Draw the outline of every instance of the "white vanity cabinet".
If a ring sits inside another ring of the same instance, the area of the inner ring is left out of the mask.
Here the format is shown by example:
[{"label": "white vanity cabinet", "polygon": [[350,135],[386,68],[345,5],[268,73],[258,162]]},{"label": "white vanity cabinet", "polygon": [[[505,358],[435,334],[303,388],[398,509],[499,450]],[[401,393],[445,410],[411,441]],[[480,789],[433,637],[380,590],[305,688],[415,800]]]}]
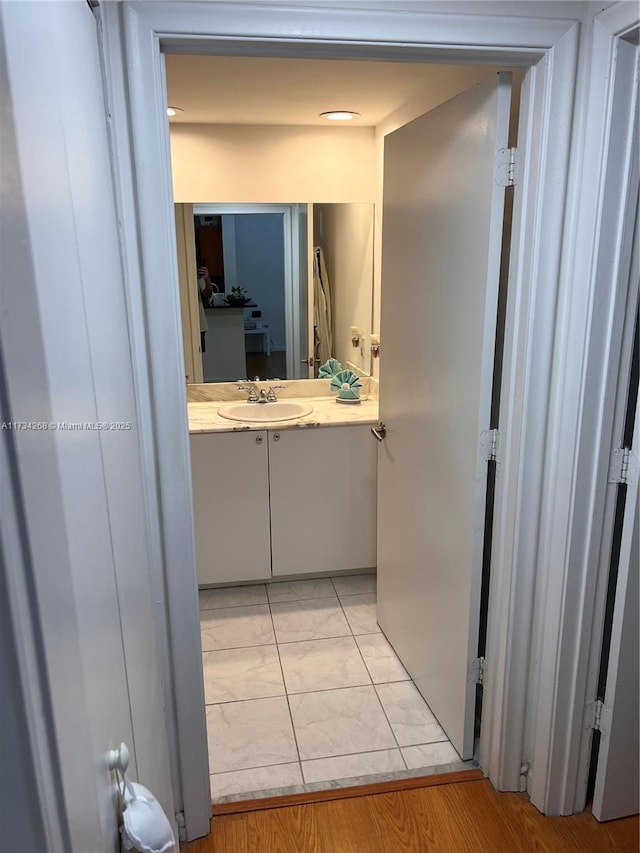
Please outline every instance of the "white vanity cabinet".
[{"label": "white vanity cabinet", "polygon": [[199,585],[261,580],[274,576],[290,576],[374,567],[376,562],[376,444],[369,434],[369,425],[340,427],[198,434],[190,436],[198,571]]},{"label": "white vanity cabinet", "polygon": [[271,573],[267,431],[247,431],[232,433],[206,434],[192,434],[190,438],[198,581],[200,585],[236,582],[269,578]]},{"label": "white vanity cabinet", "polygon": [[376,566],[376,443],[370,435],[370,427],[362,425],[304,430],[269,431],[272,567],[272,576],[324,573],[331,571],[368,568]]}]

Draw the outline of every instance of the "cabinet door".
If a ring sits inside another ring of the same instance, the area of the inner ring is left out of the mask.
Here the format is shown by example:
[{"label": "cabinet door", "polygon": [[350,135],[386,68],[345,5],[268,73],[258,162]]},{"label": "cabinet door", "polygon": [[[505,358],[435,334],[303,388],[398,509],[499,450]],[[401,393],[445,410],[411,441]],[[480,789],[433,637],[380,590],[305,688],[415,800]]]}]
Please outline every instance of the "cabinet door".
[{"label": "cabinet door", "polygon": [[376,447],[369,434],[369,426],[351,426],[308,430],[269,431],[269,453],[271,500],[272,565],[273,575],[295,575],[374,567],[376,555]]},{"label": "cabinet door", "polygon": [[267,433],[251,431],[215,434],[194,434],[190,436],[198,581],[201,585],[263,579],[271,575],[270,549]]}]

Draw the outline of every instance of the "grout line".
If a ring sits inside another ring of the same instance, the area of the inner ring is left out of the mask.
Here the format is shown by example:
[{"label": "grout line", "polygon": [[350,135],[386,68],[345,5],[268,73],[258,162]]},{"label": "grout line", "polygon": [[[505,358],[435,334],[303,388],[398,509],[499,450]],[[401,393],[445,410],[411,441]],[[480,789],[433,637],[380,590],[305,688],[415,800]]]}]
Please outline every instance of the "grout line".
[{"label": "grout line", "polygon": [[[209,592],[220,592],[224,590],[255,589],[253,588],[260,586],[264,587],[265,598],[267,598],[266,584],[249,584],[245,586],[238,586],[224,587],[204,590],[200,590],[198,597],[200,604],[200,596]],[[241,604],[227,604],[217,607],[199,607],[200,612],[206,612],[204,611],[230,608],[248,606],[267,603],[267,601],[254,601],[249,603],[245,602]]]},{"label": "grout line", "polygon": [[[390,730],[399,750],[402,761],[407,769],[409,769],[401,749],[396,733],[378,693],[376,686],[372,679],[373,687],[375,696],[386,720]],[[356,639],[356,643],[366,668],[366,661],[363,656]],[[376,613],[377,618],[377,586],[376,589]]]},{"label": "grout line", "polygon": [[[402,683],[406,681],[411,681],[411,679],[407,672],[407,678],[394,678],[383,681],[375,681],[360,647],[358,641],[358,637],[376,637],[380,636],[382,632],[374,633],[358,635],[354,635],[354,639],[362,657],[366,667],[371,677],[373,686],[377,685],[397,683]],[[392,652],[404,670],[404,667],[392,647]]]},{"label": "grout line", "polygon": [[[304,762],[323,761],[329,759],[366,755],[396,751],[400,752],[400,747],[388,747],[382,749],[378,748],[369,750],[362,750],[358,752],[334,754],[325,756],[321,756],[310,759],[304,759]],[[397,771],[376,771],[377,773],[384,772],[399,772]],[[374,775],[372,774],[361,774],[364,775]],[[329,780],[320,780],[323,781],[331,781]]]},{"label": "grout line", "polygon": [[338,601],[343,614],[344,618],[346,621],[352,636],[354,637],[356,636],[351,625],[346,612],[343,606],[342,601],[338,595]]},{"label": "grout line", "polygon": [[271,694],[263,696],[251,697],[240,699],[231,699],[218,702],[205,702],[205,708],[217,706],[237,704],[241,702],[251,702],[260,701],[264,699],[281,698],[285,698],[286,694],[284,693],[279,693],[277,694]]},{"label": "grout line", "polygon": [[362,660],[366,670],[369,675],[372,684],[375,688],[375,683],[371,672],[363,655],[356,638],[356,635],[354,635],[354,642]]},{"label": "grout line", "polygon": [[[297,754],[301,777],[304,783],[304,776],[302,772],[301,756],[300,753],[295,725],[291,709],[289,698],[287,691],[287,685],[280,655],[280,651],[274,624],[274,633],[276,637],[276,649],[281,672],[289,716],[292,731]],[[272,621],[273,623],[273,616],[270,603],[269,605]]]},{"label": "grout line", "polygon": [[335,692],[339,690],[348,690],[359,689],[363,687],[373,687],[374,685],[370,682],[362,684],[346,685],[337,687],[325,688],[315,688],[308,690],[300,690],[288,692],[287,695],[307,695],[313,693],[324,693]]},{"label": "grout line", "polygon": [[292,764],[299,764],[300,762],[296,760],[287,761],[279,762],[275,764],[260,765],[252,766],[253,767],[235,769],[224,771],[219,771],[208,774],[211,775],[223,775],[227,773],[235,773],[254,770],[266,768],[271,767],[286,766]]},{"label": "grout line", "polygon": [[220,610],[235,609],[246,607],[265,606],[268,602],[266,601],[255,601],[251,602],[246,602],[242,604],[224,604],[223,606],[200,608],[199,609],[200,614],[207,613],[216,612]]},{"label": "grout line", "polygon": [[[228,610],[235,611],[242,609],[264,607],[268,606],[268,602],[261,602],[245,603],[241,605],[226,605],[223,607],[210,608],[199,610],[200,614],[210,614]],[[260,615],[260,613],[256,613],[254,614],[248,614],[248,617]]]},{"label": "grout line", "polygon": [[296,643],[307,642],[318,642],[324,640],[339,639],[350,638],[354,636],[351,632],[348,634],[340,634],[333,636],[314,637],[307,639],[288,640],[282,641],[278,641],[278,645],[292,645]]},{"label": "grout line", "polygon": [[254,644],[249,646],[231,647],[227,647],[218,649],[214,649],[202,650],[203,655],[212,653],[217,652],[238,651],[250,649],[254,648],[257,649],[263,649],[271,646],[275,647],[276,643],[274,642],[270,642],[268,643],[259,644]]},{"label": "grout line", "polygon": [[275,601],[269,599],[269,604],[295,604],[303,602],[313,601],[338,598],[337,594],[335,595],[325,593],[324,595],[293,598],[283,599]]},{"label": "grout line", "polygon": [[377,604],[377,594],[374,590],[374,592],[356,593],[337,593],[337,597],[340,599],[347,598],[352,598],[368,596],[373,596],[376,600]]},{"label": "grout line", "polygon": [[319,602],[324,601],[331,602],[333,606],[339,598],[337,595],[324,595],[319,597],[304,599],[299,599],[275,602],[268,602],[271,604],[278,606],[289,605],[293,606],[307,602]]},{"label": "grout line", "polygon": [[302,594],[291,598],[286,598],[279,600],[272,600],[268,593],[271,588],[276,592],[275,587],[280,583],[285,584],[310,583],[316,583],[320,581],[327,580],[331,581],[331,578],[318,578],[298,581],[288,581],[278,582],[267,586],[267,596],[270,602],[278,604],[285,603],[294,603],[302,601],[308,601],[326,598],[333,598],[338,596],[332,583],[330,581],[330,587],[334,592],[311,595]]},{"label": "grout line", "polygon": [[263,648],[267,646],[272,646],[277,644],[272,640],[270,640],[264,643],[258,643],[254,642],[249,645],[243,646],[228,646],[210,649],[201,648],[203,654],[214,652],[230,651],[254,648]]},{"label": "grout line", "polygon": [[400,747],[400,749],[406,749],[416,747],[426,746],[430,746],[439,743],[450,743],[449,739],[445,737],[444,739],[440,739],[432,741],[408,744],[404,746]]},{"label": "grout line", "polygon": [[404,758],[402,754],[400,745],[393,726],[389,718],[386,710],[381,700],[376,688],[376,684],[373,684],[374,693],[377,700],[385,718],[400,752],[403,762],[408,769],[409,769]]}]

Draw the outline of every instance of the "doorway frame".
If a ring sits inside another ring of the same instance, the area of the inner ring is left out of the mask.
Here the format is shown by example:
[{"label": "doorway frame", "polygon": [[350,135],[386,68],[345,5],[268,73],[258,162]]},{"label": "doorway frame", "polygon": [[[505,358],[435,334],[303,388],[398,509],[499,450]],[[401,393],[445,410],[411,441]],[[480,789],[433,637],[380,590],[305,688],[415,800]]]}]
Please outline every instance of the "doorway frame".
[{"label": "doorway frame", "polygon": [[[531,653],[539,660],[537,673],[531,673],[530,691],[532,711],[530,761],[534,769],[528,790],[532,800],[545,814],[569,814],[582,811],[586,806],[609,565],[610,524],[607,481],[614,436],[615,397],[621,377],[628,368],[629,353],[624,353],[626,316],[629,304],[633,304],[628,275],[633,234],[625,226],[639,189],[637,122],[639,95],[636,61],[624,39],[640,27],[637,3],[618,1],[603,11],[595,10],[589,44],[590,55],[583,150],[575,155],[591,165],[598,180],[584,181],[576,195],[576,228],[593,235],[582,256],[576,245],[573,276],[583,287],[574,289],[574,303],[559,306],[559,323],[570,330],[573,313],[590,312],[588,330],[583,345],[580,365],[571,350],[552,381],[552,394],[565,397],[563,446],[555,445],[559,463],[554,484],[550,483],[545,499],[554,510],[547,527],[547,547],[550,558],[561,553],[566,570],[561,573],[547,569],[538,600],[537,646]],[[572,433],[580,438],[572,446],[568,445]],[[559,494],[570,487],[572,494]]]},{"label": "doorway frame", "polygon": [[283,218],[284,285],[286,367],[287,379],[300,379],[298,367],[301,359],[300,340],[301,301],[301,286],[300,277],[301,261],[299,257],[300,242],[299,237],[300,231],[298,205],[278,203],[233,203],[197,202],[192,205],[194,215],[207,214],[233,215],[252,214],[281,214]]},{"label": "doorway frame", "polygon": [[[554,351],[573,347],[578,354],[590,307],[584,305],[570,328],[562,328],[563,314],[578,283],[568,260],[589,252],[597,211],[590,206],[580,234],[575,228],[582,170],[602,168],[598,151],[589,146],[579,163],[569,157],[586,124],[579,97],[586,98],[584,61],[592,24],[589,4],[556,4],[545,19],[536,3],[519,3],[518,14],[478,13],[478,4],[461,3],[453,16],[442,3],[425,3],[421,12],[396,9],[315,8],[298,2],[275,6],[209,2],[156,2],[152,0],[101,6],[106,92],[113,148],[115,185],[120,209],[131,342],[148,479],[147,497],[152,529],[160,640],[165,660],[169,736],[175,800],[184,813],[187,839],[207,833],[210,807],[204,713],[189,697],[202,695],[192,506],[185,391],[183,377],[164,65],[161,51],[252,55],[482,63],[526,68],[522,88],[520,156],[513,229],[500,423],[503,436],[499,452],[487,650],[488,662],[481,744],[481,765],[498,790],[518,790],[524,757],[535,752],[527,710],[531,645],[540,626],[533,618],[541,590],[547,591],[551,565],[560,565],[563,579],[569,568],[563,537],[553,538],[555,501],[566,508],[566,495],[546,494],[559,469],[568,469],[573,484],[574,453],[559,465],[556,454],[563,414],[576,421],[563,440],[581,441],[581,399],[565,403],[557,393],[576,366],[555,363]],[[535,680],[538,702],[555,698],[555,660]],[[562,611],[555,607],[544,628],[558,631],[562,623]],[[545,778],[551,755],[539,752],[539,778]],[[533,802],[555,809],[544,790]],[[596,71],[604,80],[610,65],[601,57]],[[153,343],[163,339],[162,351]]]}]

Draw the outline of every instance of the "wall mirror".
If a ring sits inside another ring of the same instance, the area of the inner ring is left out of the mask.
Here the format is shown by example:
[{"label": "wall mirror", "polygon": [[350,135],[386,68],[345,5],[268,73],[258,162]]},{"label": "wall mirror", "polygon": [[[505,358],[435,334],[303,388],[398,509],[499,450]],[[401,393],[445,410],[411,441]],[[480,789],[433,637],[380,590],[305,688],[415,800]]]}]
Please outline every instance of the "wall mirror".
[{"label": "wall mirror", "polygon": [[[367,376],[370,372],[370,339],[372,324],[374,205],[369,203],[257,204],[175,204],[176,229],[185,367],[187,383],[220,382],[253,379],[315,379],[319,365],[331,357]],[[197,272],[206,266],[209,281]]]}]

